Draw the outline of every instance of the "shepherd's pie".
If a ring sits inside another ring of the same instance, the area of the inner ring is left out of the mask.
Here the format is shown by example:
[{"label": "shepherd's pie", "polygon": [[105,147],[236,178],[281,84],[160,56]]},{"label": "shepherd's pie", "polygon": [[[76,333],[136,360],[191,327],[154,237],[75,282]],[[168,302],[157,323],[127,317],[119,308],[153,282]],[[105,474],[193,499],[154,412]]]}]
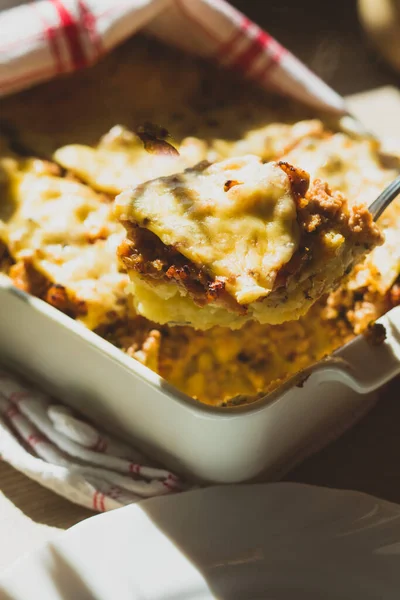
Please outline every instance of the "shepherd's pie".
[{"label": "shepherd's pie", "polygon": [[[248,401],[275,388],[289,376],[325,356],[357,334],[366,330],[371,322],[400,302],[400,246],[398,242],[400,227],[400,206],[395,201],[378,221],[385,236],[385,243],[375,249],[351,271],[338,289],[317,301],[303,318],[278,325],[263,325],[251,320],[238,330],[218,326],[205,331],[187,327],[161,326],[137,315],[126,291],[130,279],[119,263],[114,249],[123,242],[126,232],[113,215],[111,193],[119,193],[124,186],[138,186],[149,178],[172,174],[156,156],[147,155],[132,133],[118,126],[105,136],[99,146],[77,146],[73,135],[64,135],[68,150],[56,153],[57,163],[19,157],[3,148],[0,168],[0,269],[7,273],[19,287],[44,299],[98,333],[129,355],[156,371],[179,389],[202,402],[217,405]],[[218,127],[208,128],[207,135],[181,140],[177,145],[181,162],[167,161],[168,169],[181,170],[203,160],[213,162],[240,155],[255,154],[265,161],[283,161],[307,171],[311,180],[320,179],[327,182],[334,193],[340,190],[349,200],[349,204],[370,203],[396,175],[396,171],[383,165],[376,142],[329,131],[321,122],[313,120],[291,124],[283,122],[271,123],[243,132],[237,139],[220,133]],[[50,244],[50,231],[58,238]]]}]

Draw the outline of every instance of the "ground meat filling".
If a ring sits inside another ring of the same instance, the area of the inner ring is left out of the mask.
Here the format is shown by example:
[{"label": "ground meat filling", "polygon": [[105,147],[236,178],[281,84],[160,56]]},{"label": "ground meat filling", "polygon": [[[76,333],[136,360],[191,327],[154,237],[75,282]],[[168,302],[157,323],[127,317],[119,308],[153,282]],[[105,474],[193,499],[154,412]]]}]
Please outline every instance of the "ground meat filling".
[{"label": "ground meat filling", "polygon": [[296,199],[304,197],[309,188],[310,181],[309,174],[305,171],[288,163],[280,160],[277,164],[285,173],[288,177],[291,188],[292,195]]},{"label": "ground meat filling", "polygon": [[225,284],[223,280],[218,278],[213,279],[201,268],[197,267],[194,263],[187,259],[173,247],[167,246],[152,232],[129,221],[125,221],[123,225],[127,230],[127,238],[119,247],[118,254],[126,269],[135,271],[139,274],[144,275],[149,283],[167,282],[174,281],[185,290],[197,305],[202,307],[210,303],[217,304],[239,314],[246,314],[247,310],[245,306],[240,305],[225,289]]},{"label": "ground meat filling", "polygon": [[338,191],[332,192],[328,184],[316,179],[304,197],[298,197],[297,202],[297,209],[298,221],[303,235],[310,234],[315,232],[324,233],[332,230],[341,234],[356,247],[363,246],[363,250],[369,250],[374,246],[382,244],[384,239],[378,227],[374,222],[371,214],[366,205],[362,204],[349,205],[345,197]]},{"label": "ground meat filling", "polygon": [[297,214],[297,220],[300,230],[299,248],[290,261],[279,272],[276,279],[274,289],[286,287],[289,278],[295,276],[309,263],[315,259],[322,258],[327,249],[325,235],[329,232],[340,233],[345,239],[347,243],[354,247],[354,256],[365,253],[375,246],[383,243],[383,237],[366,206],[359,204],[350,206],[344,196],[339,192],[332,192],[328,184],[316,179],[309,188],[308,174],[301,170],[285,162],[278,162],[279,165],[289,177],[293,196],[296,202]]}]

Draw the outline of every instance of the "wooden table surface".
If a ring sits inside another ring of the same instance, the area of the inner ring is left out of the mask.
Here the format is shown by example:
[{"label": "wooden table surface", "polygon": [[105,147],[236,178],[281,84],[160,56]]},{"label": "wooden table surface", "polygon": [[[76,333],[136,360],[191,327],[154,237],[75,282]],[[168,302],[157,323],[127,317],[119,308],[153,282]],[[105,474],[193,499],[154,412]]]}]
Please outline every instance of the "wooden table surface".
[{"label": "wooden table surface", "polygon": [[[342,94],[356,94],[387,85],[398,86],[399,77],[393,73],[368,49],[356,20],[355,1],[339,0],[327,4],[310,0],[269,3],[256,0],[241,0],[234,3],[266,28],[289,48],[312,67]],[[363,420],[341,438],[314,457],[310,458],[288,475],[287,480],[340,488],[349,488],[370,493],[400,503],[400,378],[381,391],[379,403]],[[0,468],[0,571],[22,554],[57,535],[63,530],[88,517],[91,513],[87,510],[72,504],[36,484],[3,463]],[[393,88],[356,96],[351,104],[372,129],[383,134],[400,136],[400,124],[393,120],[393,113],[400,110],[400,94]]]}]

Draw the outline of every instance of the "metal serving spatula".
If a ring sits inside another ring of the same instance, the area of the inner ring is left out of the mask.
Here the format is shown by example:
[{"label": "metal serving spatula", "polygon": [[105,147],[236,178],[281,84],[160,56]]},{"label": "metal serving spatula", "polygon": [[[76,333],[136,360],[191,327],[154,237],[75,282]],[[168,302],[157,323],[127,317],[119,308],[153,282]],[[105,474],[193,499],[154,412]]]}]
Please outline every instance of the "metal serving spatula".
[{"label": "metal serving spatula", "polygon": [[400,175],[394,179],[376,199],[369,207],[369,211],[372,215],[375,222],[391,203],[400,193]]}]

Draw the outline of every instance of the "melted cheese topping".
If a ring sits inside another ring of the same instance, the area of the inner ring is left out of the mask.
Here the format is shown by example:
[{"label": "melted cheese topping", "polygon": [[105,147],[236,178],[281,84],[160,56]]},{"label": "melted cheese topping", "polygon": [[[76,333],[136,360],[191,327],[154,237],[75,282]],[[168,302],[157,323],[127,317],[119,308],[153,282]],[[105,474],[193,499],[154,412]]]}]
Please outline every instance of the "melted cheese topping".
[{"label": "melted cheese topping", "polygon": [[249,154],[253,154],[260,157],[265,161],[275,160],[281,156],[302,139],[307,136],[319,136],[323,135],[324,131],[322,122],[318,120],[308,120],[306,121],[301,121],[292,125],[283,123],[274,123],[246,132],[242,139],[233,141],[218,139],[212,140],[210,147],[211,156],[210,160],[215,160],[227,157],[234,157]]},{"label": "melted cheese topping", "polygon": [[71,180],[47,174],[43,161],[34,160],[18,162],[12,159],[4,159],[2,163],[3,172],[7,175],[8,185],[8,215],[3,214],[3,219],[0,223],[0,237],[6,244],[15,262],[26,259],[31,260],[35,268],[50,281],[61,285],[73,292],[74,297],[85,302],[88,309],[87,315],[80,318],[90,329],[109,319],[109,314],[122,316],[127,310],[125,293],[128,277],[120,271],[116,255],[116,251],[124,235],[123,229],[112,215],[112,204],[106,202],[95,192],[86,186]]},{"label": "melted cheese topping", "polygon": [[[146,154],[137,136],[118,125],[104,136],[96,148],[74,144],[60,149],[54,154],[58,162],[98,190],[117,194],[124,188],[159,176],[171,174],[206,158],[212,161],[231,156],[254,154],[266,160],[275,159],[279,156],[309,172],[312,179],[319,178],[329,183],[332,188],[340,190],[352,201],[370,204],[382,190],[396,175],[394,170],[382,168],[377,143],[367,140],[355,140],[342,133],[329,135],[319,120],[309,120],[292,124],[274,123],[246,132],[242,139],[234,141],[215,139],[208,142],[194,138],[186,138],[179,147],[181,155],[179,160]],[[379,287],[387,290],[396,278],[400,268],[400,251],[396,233],[400,218],[396,213],[396,205],[392,206],[379,221],[385,229],[392,228],[394,233],[386,235],[387,241],[383,247],[375,248],[366,260],[366,272],[370,267],[379,273]],[[362,281],[359,274],[356,281]]]},{"label": "melted cheese topping", "polygon": [[112,128],[100,141],[96,147],[74,144],[59,148],[54,154],[54,160],[66,169],[70,171],[97,190],[112,194],[118,194],[124,189],[155,178],[172,174],[193,166],[204,159],[213,162],[226,158],[250,154],[259,155],[264,161],[275,159],[305,136],[321,135],[323,128],[321,121],[320,120],[301,121],[292,125],[281,123],[273,123],[246,133],[243,139],[231,141],[216,138],[207,141],[193,137],[186,137],[178,146],[180,157],[150,154],[144,150],[143,144],[134,133],[119,125]]},{"label": "melted cheese topping", "polygon": [[172,174],[195,164],[205,158],[207,143],[194,138],[186,138],[179,148],[180,156],[168,156],[157,154],[150,154],[144,149],[143,144],[137,136],[128,130],[120,126],[116,126],[102,138],[97,148],[81,145],[68,145],[57,150],[54,155],[54,160],[66,169],[71,171],[95,189],[115,195],[126,188],[157,177]]},{"label": "melted cheese topping", "polygon": [[[266,296],[271,292],[278,270],[289,261],[297,248],[299,235],[295,202],[292,196],[289,180],[280,167],[273,163],[264,164],[256,157],[248,156],[238,159],[229,159],[212,165],[202,171],[190,170],[169,178],[161,178],[148,183],[118,197],[116,211],[121,219],[127,218],[140,224],[146,222],[146,228],[158,236],[165,245],[174,246],[188,259],[198,266],[204,266],[211,277],[222,279],[225,283],[225,289],[243,306]],[[236,182],[230,189],[226,189],[228,182]]]}]

